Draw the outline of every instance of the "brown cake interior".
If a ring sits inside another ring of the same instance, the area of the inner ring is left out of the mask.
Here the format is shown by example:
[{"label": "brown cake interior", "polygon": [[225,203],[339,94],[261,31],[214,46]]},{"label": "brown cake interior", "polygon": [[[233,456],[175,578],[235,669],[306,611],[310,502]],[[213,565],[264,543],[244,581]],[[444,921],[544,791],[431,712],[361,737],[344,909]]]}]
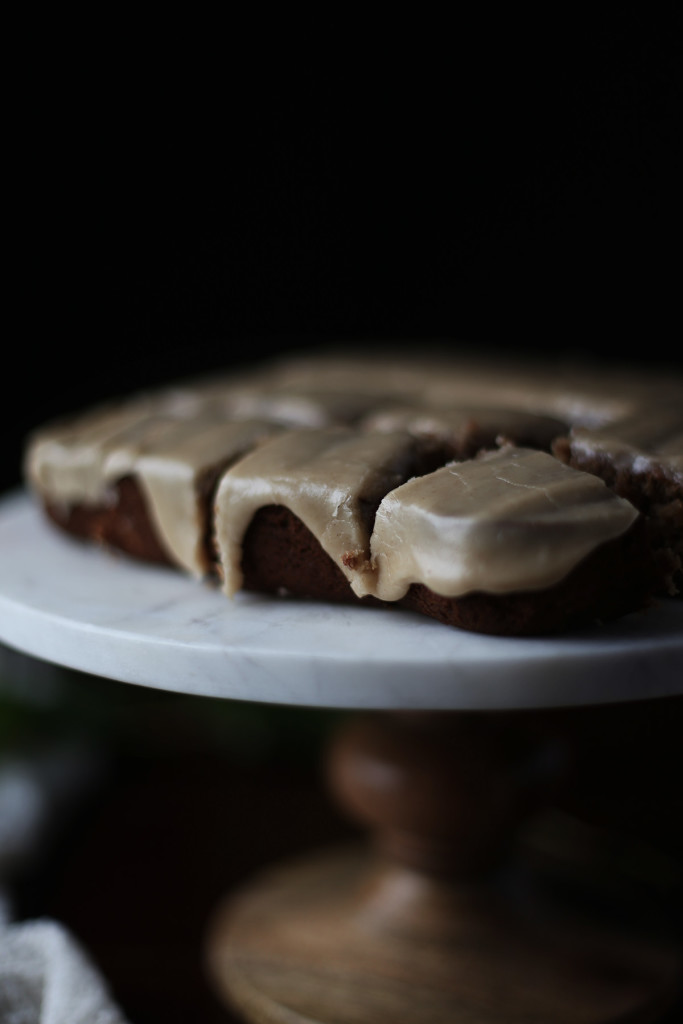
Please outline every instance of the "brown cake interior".
[{"label": "brown cake interior", "polygon": [[680,485],[657,464],[649,465],[647,473],[635,472],[631,465],[618,465],[604,453],[597,451],[589,452],[575,449],[568,436],[556,440],[553,446],[553,453],[564,462],[574,468],[600,477],[612,491],[629,501],[650,521],[651,527],[648,533],[648,541],[658,562],[663,568],[662,581],[658,589],[663,593],[673,596],[683,593],[683,502]]},{"label": "brown cake interior", "polygon": [[661,576],[662,569],[660,560],[653,557],[644,537],[648,527],[644,520],[638,520],[624,536],[604,544],[585,559],[558,584],[540,591],[523,591],[501,594],[474,592],[455,598],[436,594],[421,584],[413,584],[400,604],[404,607],[435,618],[444,623],[471,631],[504,635],[542,635],[579,628],[597,621],[610,621],[643,606],[643,596],[652,592]]},{"label": "brown cake interior", "polygon": [[96,542],[121,551],[137,559],[158,564],[172,564],[172,560],[160,542],[150,518],[146,502],[137,480],[130,475],[122,478],[114,485],[110,502],[93,506],[81,503],[65,508],[55,503],[46,503],[47,513],[56,524],[73,535]]},{"label": "brown cake interior", "polygon": [[246,533],[243,546],[242,570],[244,575],[244,586],[247,590],[270,593],[286,593],[294,596],[336,602],[358,602],[380,604],[372,597],[360,599],[355,596],[344,573],[327,554],[307,527],[288,509],[282,506],[267,506],[258,510]]},{"label": "brown cake interior", "polygon": [[[609,488],[640,511],[643,518],[618,539],[600,545],[560,582],[541,590],[523,590],[502,594],[471,592],[459,597],[444,597],[415,582],[402,599],[384,603],[373,597],[362,598],[363,603],[406,608],[468,630],[515,635],[541,634],[614,618],[645,604],[649,594],[683,592],[683,501],[680,479],[673,479],[654,458],[644,472],[618,464],[600,452],[572,448],[572,424],[543,414],[534,423],[535,407],[520,390],[519,418],[493,399],[486,413],[454,405],[446,410],[420,405],[419,372],[408,374],[398,390],[386,389],[387,402],[421,418],[422,427],[413,430],[408,422],[386,429],[407,431],[420,440],[398,473],[406,478],[427,474],[451,460],[470,460],[502,443],[503,436],[518,446],[544,450],[557,423],[551,454],[574,468],[602,478]],[[353,568],[342,559],[338,565],[299,518],[282,504],[272,503],[256,510],[243,542],[242,568],[245,589],[332,601],[357,601],[342,567]],[[65,491],[50,493],[49,481],[58,481],[62,466],[58,459],[48,466],[48,487],[34,486],[52,520],[70,534],[99,543],[146,562],[167,565],[189,564],[168,551],[155,523],[161,522],[153,493],[132,470],[110,486],[104,478],[96,505],[83,498],[72,502],[71,477]],[[199,567],[211,576],[219,573],[213,522],[217,488],[225,470],[242,457],[233,455],[199,472],[194,486],[201,529]],[[99,420],[91,415],[71,424],[73,437],[55,434],[69,453],[71,473],[75,464],[71,451],[99,444]],[[383,395],[382,383],[392,367],[378,367],[377,387],[359,403],[369,424],[358,427],[362,431],[375,429],[369,426],[375,399]],[[367,536],[371,536],[380,496],[360,502],[359,511]],[[454,380],[459,403],[469,399],[470,388],[458,377],[442,381],[447,394]],[[323,394],[321,408],[333,420],[341,398],[336,379],[330,393],[336,401],[326,410]],[[354,363],[351,387],[363,383],[362,366]],[[485,370],[473,377],[480,390],[489,379]],[[493,375],[494,387],[507,393],[507,384]],[[252,384],[257,391],[266,385],[257,377]],[[205,398],[191,394],[199,409]],[[175,496],[172,492],[167,507],[174,508]],[[82,494],[98,493],[92,488],[84,488]],[[547,413],[553,403],[540,403]],[[125,428],[137,429],[135,418]],[[152,415],[143,402],[144,415]]]},{"label": "brown cake interior", "polygon": [[[160,540],[150,514],[147,501],[138,480],[129,475],[115,482],[108,503],[93,505],[79,503],[66,508],[48,501],[45,506],[48,515],[59,527],[80,538],[91,540],[140,560],[157,564],[175,565],[174,561]],[[226,460],[207,469],[199,475],[196,485],[198,512],[202,525],[202,560],[208,573],[214,572],[216,555],[213,540],[212,514],[215,492],[222,473],[233,460]]]},{"label": "brown cake interior", "polygon": [[[276,593],[285,592],[296,596],[339,602],[358,601],[340,567],[328,556],[312,533],[293,512],[281,505],[271,505],[257,509],[243,541],[242,569],[245,589]],[[449,447],[438,441],[425,439],[415,443],[411,451],[407,450],[403,458],[400,472],[403,479],[427,474],[445,463],[450,457]],[[358,511],[368,537],[371,535],[378,506],[383,495],[379,495],[373,500],[360,498]],[[362,603],[383,604],[372,597],[364,597]]]},{"label": "brown cake interior", "polygon": [[383,602],[371,597],[357,599],[343,573],[326,554],[306,526],[289,510],[280,506],[267,506],[258,511],[245,535],[242,566],[246,590],[346,603],[361,603],[388,608],[399,607],[426,615],[448,625],[486,634],[505,635],[542,635],[579,628],[597,621],[611,621],[643,605],[643,595],[651,592],[661,570],[643,539],[648,525],[640,519],[623,537],[605,544],[590,555],[559,583],[543,590],[501,594],[471,593],[458,597],[441,596],[421,584],[413,584],[400,602]]}]

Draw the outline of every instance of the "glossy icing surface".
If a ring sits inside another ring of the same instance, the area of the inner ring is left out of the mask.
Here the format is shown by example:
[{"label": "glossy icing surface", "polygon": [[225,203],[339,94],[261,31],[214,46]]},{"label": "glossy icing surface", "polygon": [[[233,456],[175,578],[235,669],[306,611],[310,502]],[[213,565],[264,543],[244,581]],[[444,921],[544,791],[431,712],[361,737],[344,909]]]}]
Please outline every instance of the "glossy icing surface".
[{"label": "glossy icing surface", "polygon": [[5,644],[50,662],[126,682],[208,697],[337,708],[412,710],[547,708],[650,698],[683,693],[683,602],[671,600],[606,626],[594,627],[566,637],[538,638],[496,637],[448,629],[423,616],[386,609],[283,600],[242,593],[230,602],[214,587],[200,586],[183,574],[122,559],[107,558],[49,527],[26,494],[0,499],[0,664]]},{"label": "glossy icing surface", "polygon": [[[425,356],[389,360],[371,355],[287,360],[235,376],[212,378],[133,397],[36,431],[27,447],[26,476],[40,500],[63,507],[109,505],[116,500],[115,483],[128,475],[136,479],[161,542],[179,568],[198,576],[207,570],[201,550],[215,503],[215,535],[228,594],[241,587],[241,543],[255,510],[269,504],[284,505],[300,518],[346,576],[355,594],[398,600],[410,582],[422,582],[442,595],[455,596],[478,588],[493,593],[543,588],[559,580],[593,549],[626,530],[637,514],[627,501],[614,497],[595,477],[568,469],[551,456],[509,447],[510,437],[529,436],[531,446],[549,447],[555,435],[571,431],[571,444],[590,446],[647,473],[655,466],[683,485],[683,383],[675,378],[617,371],[588,373],[574,367],[491,363],[472,357],[448,360]],[[498,450],[407,481],[407,477],[433,469],[410,469],[420,438]],[[215,476],[215,498],[200,493],[207,474]],[[373,534],[372,511],[382,501]]]},{"label": "glossy icing surface", "polygon": [[587,455],[593,453],[607,456],[619,467],[625,467],[636,473],[648,473],[656,466],[678,483],[683,484],[683,402],[669,405],[658,403],[654,408],[639,410],[633,414],[601,427],[592,429],[579,427],[574,429],[571,436],[572,448]]},{"label": "glossy icing surface", "polygon": [[566,425],[558,419],[521,410],[459,404],[443,407],[415,404],[411,405],[389,405],[378,409],[368,415],[361,424],[364,429],[375,431],[407,430],[418,437],[431,437],[450,444],[458,455],[474,454],[482,446],[491,447],[504,441],[514,442],[520,439],[548,450],[553,440],[566,431]]},{"label": "glossy icing surface", "polygon": [[274,438],[238,462],[223,476],[216,495],[216,540],[221,559],[226,592],[233,595],[241,586],[241,554],[243,537],[256,511],[263,506],[281,505],[293,512],[313,534],[327,553],[346,575],[355,594],[360,597],[373,592],[375,575],[370,560],[370,523],[364,505],[376,505],[383,496],[399,484],[415,454],[416,441],[406,432],[363,433],[342,428],[292,431]]},{"label": "glossy icing surface", "polygon": [[422,583],[436,593],[451,597],[479,590],[494,594],[519,590],[522,579],[525,589],[542,589],[557,583],[593,549],[625,532],[638,516],[631,503],[617,497],[596,477],[570,469],[543,452],[507,446],[476,459],[448,465],[428,475],[411,480],[385,497],[379,507],[372,539],[372,554],[378,573],[375,594],[383,600],[393,601],[403,597],[412,583]]}]

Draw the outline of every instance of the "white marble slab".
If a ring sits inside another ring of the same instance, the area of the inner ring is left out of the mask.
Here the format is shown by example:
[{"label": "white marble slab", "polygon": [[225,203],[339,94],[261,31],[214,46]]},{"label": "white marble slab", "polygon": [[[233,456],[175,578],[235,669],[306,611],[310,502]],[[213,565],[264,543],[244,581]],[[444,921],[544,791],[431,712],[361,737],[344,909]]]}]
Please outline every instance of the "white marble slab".
[{"label": "white marble slab", "polygon": [[146,566],[73,541],[48,525],[26,495],[14,494],[0,500],[0,641],[31,655],[72,668],[126,682],[199,695],[265,702],[347,708],[422,709],[497,709],[602,703],[683,693],[683,601],[667,601],[649,612],[630,616],[613,625],[562,638],[542,639],[497,638],[468,633],[401,611],[327,605],[242,594],[232,602],[216,589],[166,569]]}]

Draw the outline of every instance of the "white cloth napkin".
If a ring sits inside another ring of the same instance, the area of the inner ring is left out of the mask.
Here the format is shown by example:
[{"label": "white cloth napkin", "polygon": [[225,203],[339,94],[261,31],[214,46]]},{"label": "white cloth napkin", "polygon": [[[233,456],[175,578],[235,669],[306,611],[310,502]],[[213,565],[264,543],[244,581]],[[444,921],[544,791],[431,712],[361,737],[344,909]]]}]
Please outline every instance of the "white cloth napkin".
[{"label": "white cloth napkin", "polygon": [[73,760],[56,756],[39,763],[14,759],[0,763],[0,1024],[128,1024],[111,997],[106,984],[73,935],[59,922],[47,919],[19,922],[12,921],[11,897],[8,883],[17,864],[28,861],[49,834],[50,817],[60,805],[59,792],[65,779],[72,777]]},{"label": "white cloth napkin", "polygon": [[126,1024],[125,1018],[112,1000],[105,984],[77,942],[64,926],[52,920],[37,920],[0,927],[0,1021],[4,1024]]}]

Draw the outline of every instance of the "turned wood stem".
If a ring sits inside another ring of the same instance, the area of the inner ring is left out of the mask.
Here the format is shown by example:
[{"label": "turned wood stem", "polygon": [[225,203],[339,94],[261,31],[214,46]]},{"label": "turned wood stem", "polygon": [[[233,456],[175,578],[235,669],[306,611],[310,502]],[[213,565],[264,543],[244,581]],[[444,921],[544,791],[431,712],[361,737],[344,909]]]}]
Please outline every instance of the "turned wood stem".
[{"label": "turned wood stem", "polygon": [[329,765],[331,787],[344,808],[372,831],[383,856],[370,856],[357,846],[317,855],[267,873],[225,906],[214,924],[210,948],[212,971],[219,988],[256,1024],[451,1024],[455,1021],[495,1024],[510,1020],[567,1024],[652,1024],[674,1000],[680,981],[680,952],[676,944],[641,929],[639,917],[625,928],[628,915],[620,902],[615,918],[577,906],[553,888],[535,884],[534,873],[510,858],[510,870],[502,863],[519,824],[554,797],[572,763],[558,718],[540,712],[405,714],[376,712],[348,721],[332,744]]},{"label": "turned wood stem", "polygon": [[441,713],[389,714],[375,713],[347,722],[332,745],[329,758],[329,783],[340,804],[358,821],[370,827],[379,849],[395,861],[429,874],[455,877],[482,874],[496,866],[504,856],[519,824],[546,801],[562,779],[568,764],[567,750],[552,731],[542,729],[537,714],[513,714]]}]

